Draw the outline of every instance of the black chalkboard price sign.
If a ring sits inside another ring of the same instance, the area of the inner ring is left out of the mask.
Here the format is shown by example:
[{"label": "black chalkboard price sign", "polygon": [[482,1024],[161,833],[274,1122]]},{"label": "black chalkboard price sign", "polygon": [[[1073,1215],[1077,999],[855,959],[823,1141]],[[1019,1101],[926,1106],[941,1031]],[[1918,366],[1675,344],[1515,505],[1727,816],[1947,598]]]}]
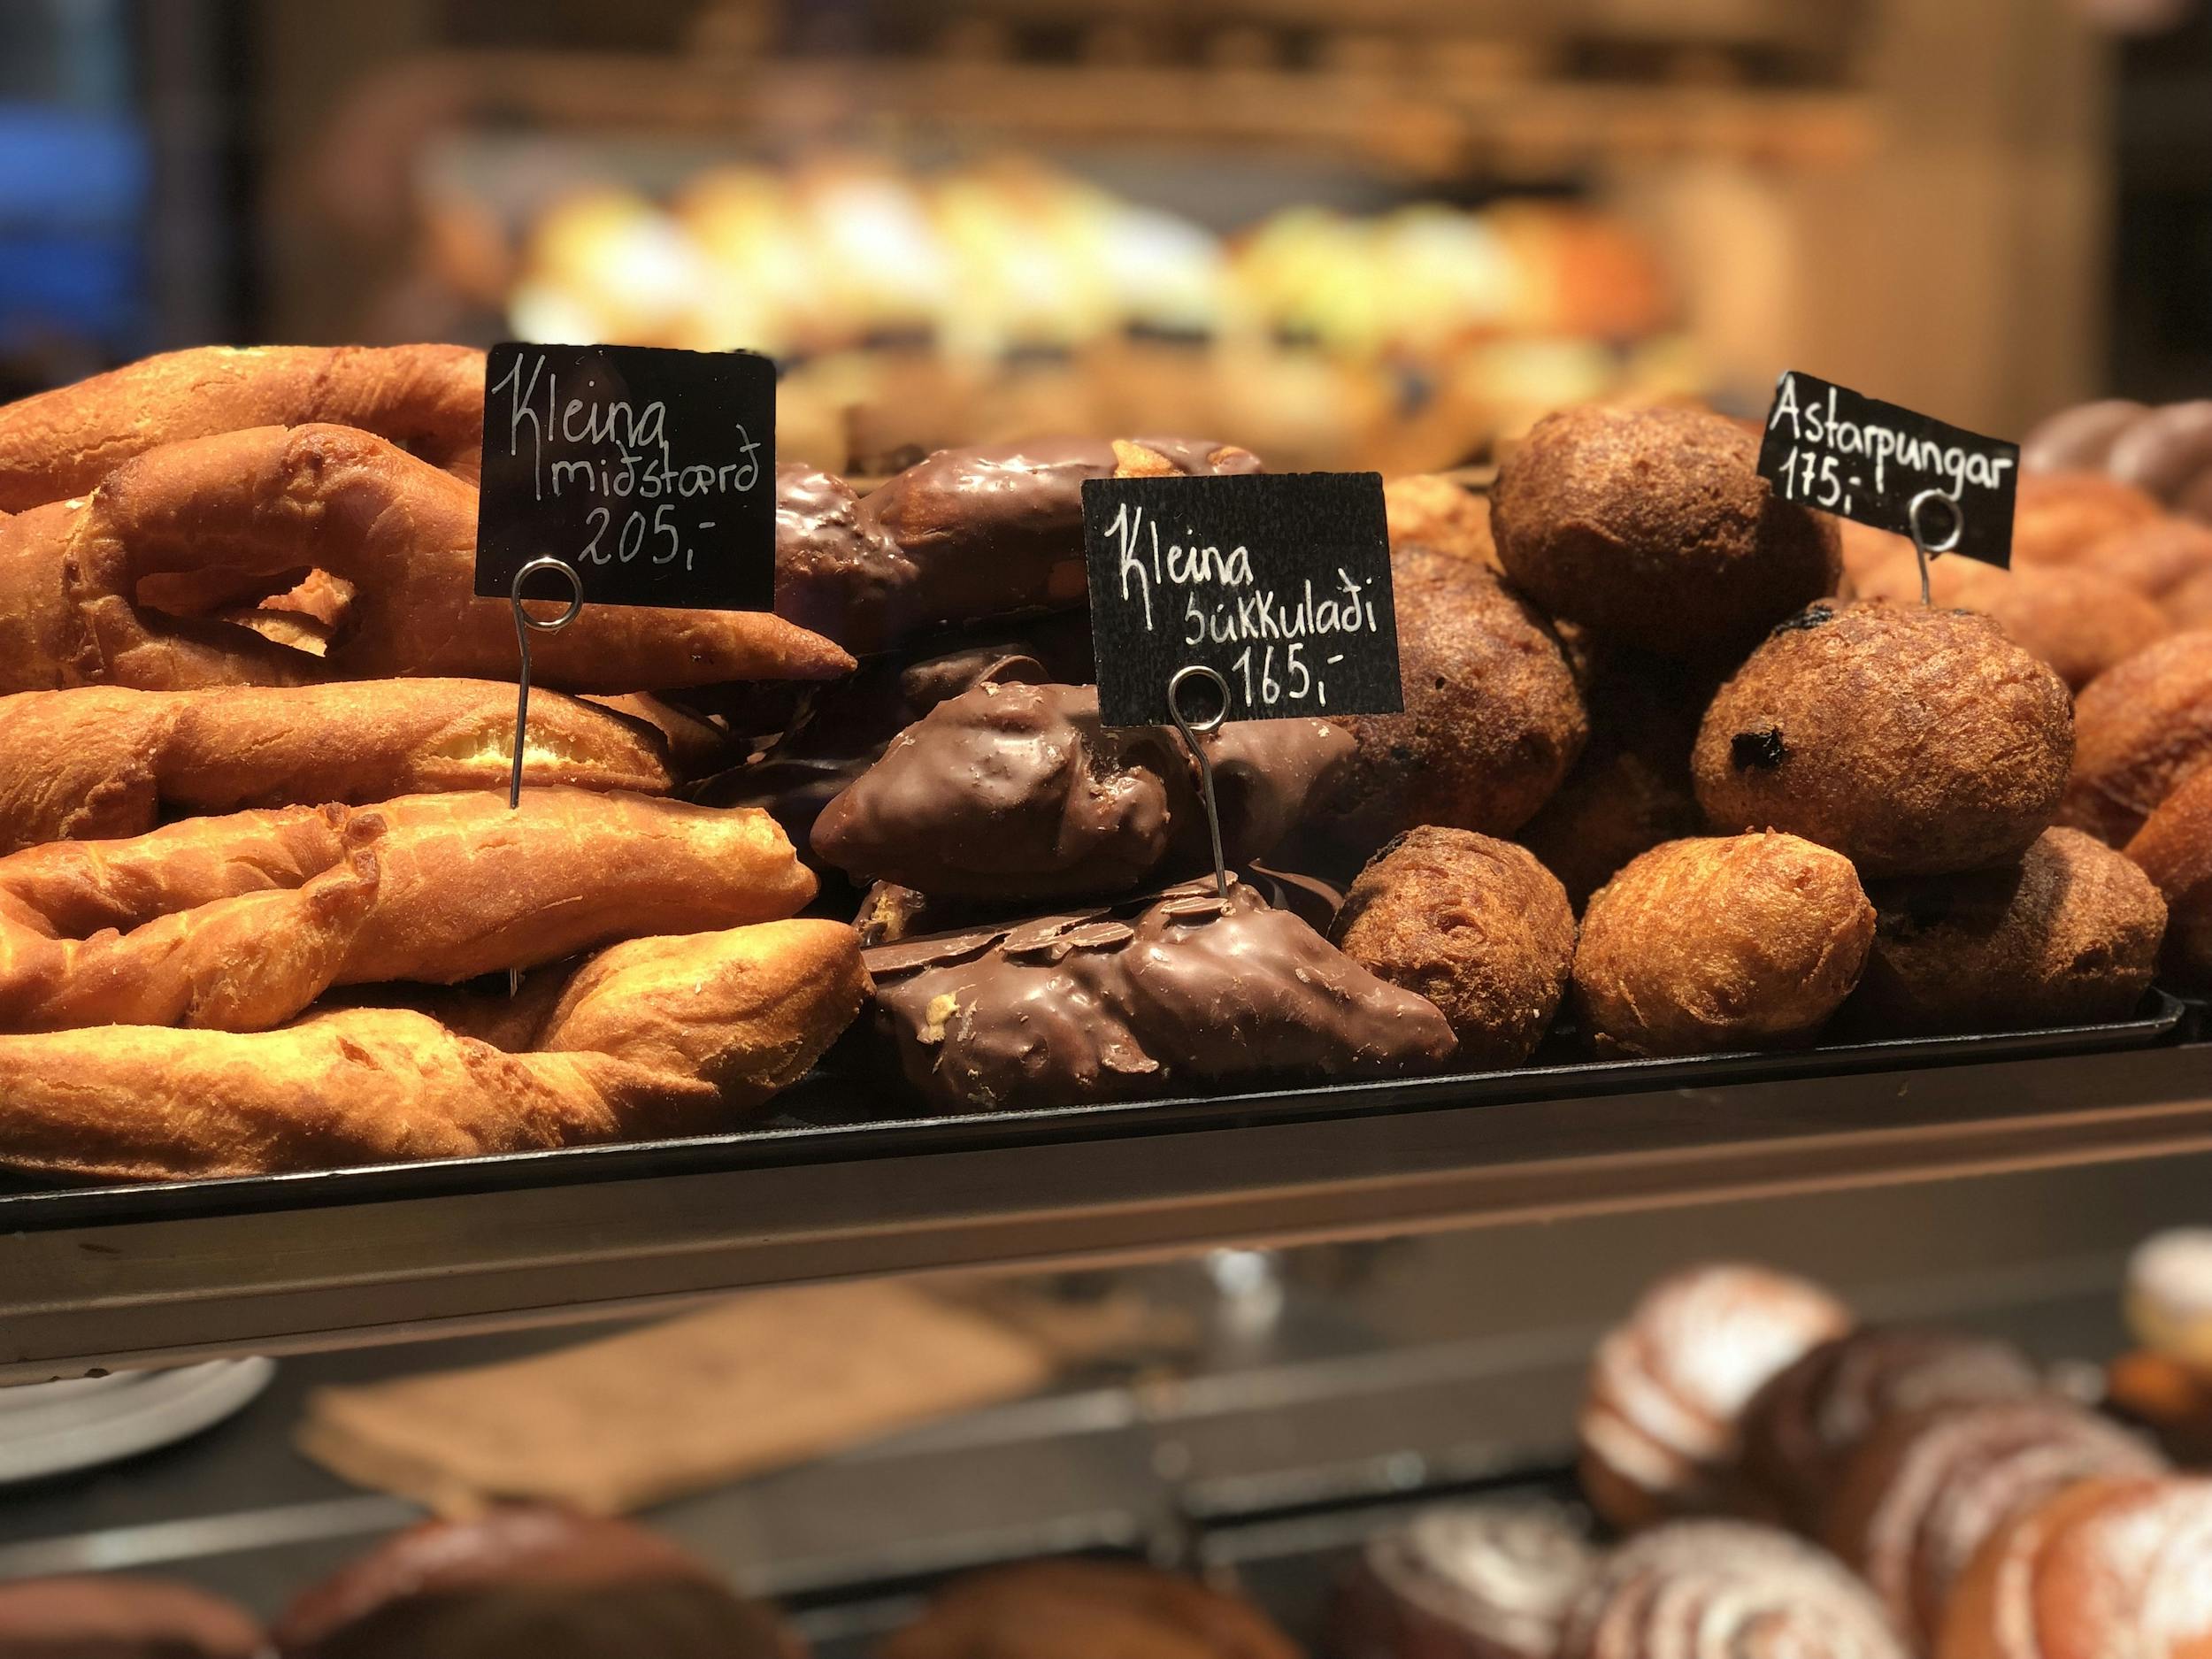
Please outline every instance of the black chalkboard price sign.
[{"label": "black chalkboard price sign", "polygon": [[1229,686],[1229,719],[1399,712],[1402,708],[1386,520],[1379,473],[1317,473],[1091,480],[1082,489],[1088,584],[1102,718],[1110,726],[1165,724],[1170,677],[1187,664],[1211,667]]},{"label": "black chalkboard price sign", "polygon": [[[2018,475],[2019,446],[1965,430],[1793,370],[1780,376],[1763,434],[1756,469],[1787,499],[1901,535],[1911,536],[1913,501],[1932,490],[1947,499],[1924,510],[1921,527],[1933,551],[1954,551],[1994,565],[2008,566]],[[1956,528],[1955,544],[1943,546]]]},{"label": "black chalkboard price sign", "polygon": [[505,344],[495,345],[488,356],[482,474],[474,585],[479,596],[508,598],[515,574],[534,557],[557,557],[577,571],[586,603],[769,611],[774,603],[774,365],[748,352],[709,353],[624,346]]}]

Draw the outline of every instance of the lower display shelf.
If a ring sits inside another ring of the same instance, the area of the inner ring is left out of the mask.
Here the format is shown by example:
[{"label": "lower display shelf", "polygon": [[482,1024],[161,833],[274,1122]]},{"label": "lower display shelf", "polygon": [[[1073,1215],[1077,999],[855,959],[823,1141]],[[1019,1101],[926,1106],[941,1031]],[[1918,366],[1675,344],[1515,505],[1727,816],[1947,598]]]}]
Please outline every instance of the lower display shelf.
[{"label": "lower display shelf", "polygon": [[614,1148],[561,1156],[557,1179],[534,1183],[478,1165],[0,1199],[0,1383],[243,1353],[273,1354],[590,1317],[772,1283],[988,1265],[1041,1266],[1162,1256],[1198,1246],[1383,1236],[1474,1225],[2212,1149],[2212,1044],[2169,1041],[2155,1047],[1789,1075],[1704,1070],[1664,1087],[1604,1087],[1603,1067],[1522,1075],[1518,1095],[1471,1079],[1283,1093],[1157,1109],[964,1119],[897,1136],[760,1133],[680,1148]]},{"label": "lower display shelf", "polygon": [[[1275,1258],[1271,1271],[1226,1276],[1190,1263],[1111,1276],[1114,1289],[1164,1316],[1157,1347],[1074,1371],[1041,1395],[983,1408],[657,1505],[639,1517],[791,1614],[823,1659],[859,1659],[948,1574],[1064,1552],[1141,1556],[1236,1581],[1302,1637],[1343,1555],[1411,1504],[1506,1486],[1564,1491],[1555,1474],[1572,1460],[1575,1413],[1592,1345],[1648,1273],[1681,1259],[1666,1217],[1625,1215],[1594,1224],[1571,1264],[1551,1227],[1488,1231],[1403,1248],[1357,1248]],[[315,1392],[417,1371],[514,1361],[558,1346],[569,1333],[536,1331],[472,1336],[418,1348],[333,1352],[280,1362],[266,1391],[195,1439],[71,1479],[0,1486],[0,1580],[107,1569],[183,1578],[271,1616],[297,1593],[423,1513],[408,1501],[355,1488],[294,1451],[295,1429]],[[2187,1211],[2193,1182],[2139,1167],[2114,1183],[2124,1223],[2082,1202],[2080,1171],[2055,1171],[1988,1184],[1970,1195],[1845,1194],[1813,1202],[1831,1248],[1804,1263],[1870,1318],[1958,1326],[2007,1339],[2063,1369],[2117,1344],[2120,1249],[2144,1218]],[[1753,1207],[1728,1246],[1757,1259],[1804,1232],[1807,1205]],[[1889,1258],[1863,1248],[1877,1210],[1914,1245]],[[1110,1281],[1085,1274],[1054,1293],[1078,1301]]]}]

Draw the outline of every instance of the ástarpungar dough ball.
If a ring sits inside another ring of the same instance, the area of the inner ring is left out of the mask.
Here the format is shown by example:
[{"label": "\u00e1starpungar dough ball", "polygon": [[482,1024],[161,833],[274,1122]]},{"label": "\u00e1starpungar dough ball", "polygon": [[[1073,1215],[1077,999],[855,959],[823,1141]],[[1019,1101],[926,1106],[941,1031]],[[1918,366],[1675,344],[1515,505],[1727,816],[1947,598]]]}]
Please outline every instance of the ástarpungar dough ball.
[{"label": "\u00e1starpungar dough ball", "polygon": [[2024,472],[2021,475],[2016,501],[2011,559],[2015,565],[2067,563],[2082,557],[2100,541],[2119,531],[2157,520],[2164,511],[2158,502],[2140,490],[2097,472]]},{"label": "\u00e1starpungar dough ball", "polygon": [[2151,879],[2128,857],[2083,833],[2055,827],[2040,836],[2018,864],[1970,872],[1873,884],[1870,895],[1878,912],[1875,941],[1847,1016],[1855,1030],[1880,1036],[2027,1029],[2121,1019],[2130,1015],[2154,978],[2167,910]]},{"label": "\u00e1starpungar dough ball", "polygon": [[2168,905],[2169,918],[2162,959],[2165,976],[2173,987],[2199,995],[2212,991],[2212,765],[2200,768],[2167,797],[2127,845],[2126,853],[2159,887]]},{"label": "\u00e1starpungar dough ball", "polygon": [[1574,1004],[1585,1037],[1602,1055],[1650,1057],[1790,1046],[1809,1041],[1857,983],[1875,931],[1875,914],[1847,859],[1793,834],[1758,833],[1678,841],[1655,849],[1632,861],[1588,902],[1573,967]]},{"label": "\u00e1starpungar dough ball", "polygon": [[2049,667],[2007,639],[1993,620],[1972,612],[1872,603],[1816,604],[1777,628],[1717,695],[1704,718],[1693,759],[1699,803],[1717,832],[1780,829],[1842,851],[1866,877],[1949,872],[2016,859],[2053,819],[2074,750],[2073,723],[2066,686]]},{"label": "\u00e1starpungar dough ball", "polygon": [[[2075,690],[2171,631],[2167,613],[2143,592],[2087,562],[2005,569],[1966,558],[1945,557],[1932,561],[1929,571],[1931,602],[1939,607],[1975,611],[1997,620],[2008,638],[2052,667]],[[1919,566],[1908,544],[1903,555],[1861,570],[1855,578],[1855,592],[1861,599],[1879,599],[1901,607],[1920,604]]]},{"label": "\u00e1starpungar dough ball", "polygon": [[1502,465],[1492,494],[1491,523],[1502,565],[1513,580],[1549,612],[1580,621],[1609,638],[1676,658],[1739,657],[1771,625],[1836,588],[1841,567],[1835,523],[1777,495],[1755,470],[1759,439],[1743,426],[1707,411],[1675,407],[1633,409],[1588,405],[1547,416]]},{"label": "\u00e1starpungar dough ball", "polygon": [[1893,562],[1901,556],[1910,561],[1913,556],[1912,543],[1908,538],[1849,519],[1837,519],[1840,554],[1845,580],[1854,595],[1867,572]]},{"label": "\u00e1starpungar dough ball", "polygon": [[2182,630],[2212,629],[2212,569],[2208,569],[2183,582],[2168,594],[2162,603],[2173,626]]},{"label": "\u00e1starpungar dough ball", "polygon": [[1410,546],[1391,554],[1404,711],[1399,715],[1334,718],[1352,731],[1359,745],[1333,803],[1338,836],[1364,851],[1415,826],[1432,823],[1504,835],[1517,830],[1557,787],[1587,741],[1588,718],[1559,640],[1540,615],[1489,570],[1465,558]]},{"label": "\u00e1starpungar dough ball", "polygon": [[2122,527],[2096,542],[2078,561],[2079,565],[2127,583],[2148,597],[2162,603],[2191,580],[2212,572],[2212,527],[2182,518],[2164,517]]},{"label": "\u00e1starpungar dough ball", "polygon": [[1457,1060],[1467,1067],[1511,1066],[1525,1062],[1549,1027],[1565,992],[1574,953],[1575,918],[1559,881],[1525,848],[1464,830],[1422,826],[1400,837],[1374,858],[1354,882],[1337,919],[1333,939],[1345,954],[1379,977],[1425,996],[1442,1011],[1459,1041]]},{"label": "\u00e1starpungar dough ball", "polygon": [[1419,473],[1389,479],[1383,486],[1390,546],[1421,546],[1463,557],[1496,570],[1499,565],[1490,526],[1487,500],[1449,479],[1437,474]]},{"label": "\u00e1starpungar dough ball", "polygon": [[1578,912],[1592,894],[1632,857],[1657,844],[1701,833],[1704,824],[1692,788],[1689,758],[1703,713],[1717,687],[1713,678],[1690,665],[1620,648],[1589,646],[1586,638],[1568,641],[1571,659],[1582,655],[1582,681],[1592,728],[1589,744],[1561,787],[1517,836],[1558,878]]},{"label": "\u00e1starpungar dough ball", "polygon": [[2075,703],[2077,745],[2058,821],[2123,846],[2185,778],[2212,763],[2212,630],[2194,630],[2161,641],[2109,670],[2084,689]]}]

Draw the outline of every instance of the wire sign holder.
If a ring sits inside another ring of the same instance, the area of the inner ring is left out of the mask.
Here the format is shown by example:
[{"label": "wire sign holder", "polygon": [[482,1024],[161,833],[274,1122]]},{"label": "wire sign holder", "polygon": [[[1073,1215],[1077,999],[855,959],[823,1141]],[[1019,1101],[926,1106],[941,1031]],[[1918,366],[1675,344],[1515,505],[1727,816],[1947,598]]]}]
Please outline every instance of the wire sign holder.
[{"label": "wire sign holder", "polygon": [[[1930,567],[1931,560],[1958,547],[1965,532],[1965,515],[1958,498],[1937,488],[1930,488],[1920,491],[1910,500],[1907,515],[1910,539],[1916,555],[1923,608],[1932,605]],[[1939,504],[1949,515],[1949,529],[1939,540],[1931,539],[1924,518],[1928,510]]]},{"label": "wire sign holder", "polygon": [[[1203,808],[1207,818],[1218,896],[1225,913],[1229,906],[1229,880],[1225,858],[1212,764],[1198,738],[1218,728],[1225,718],[1230,694],[1226,679],[1213,668],[1203,664],[1189,664],[1178,669],[1169,680],[1167,697],[1171,717],[1199,771]],[[1218,697],[1212,714],[1193,721],[1183,708],[1183,690],[1194,678],[1210,681]]]},{"label": "wire sign holder", "polygon": [[[532,633],[557,633],[574,621],[584,606],[583,584],[578,572],[564,559],[546,555],[528,561],[517,572],[510,588],[510,603],[516,627],[519,658],[518,689],[510,782],[510,810],[518,809],[526,748],[526,726],[532,677]],[[541,572],[557,572],[568,584],[571,597],[560,615],[544,621],[533,617],[525,610],[523,588],[532,577]],[[511,968],[508,972],[509,994],[512,995],[519,989],[520,972]]]}]

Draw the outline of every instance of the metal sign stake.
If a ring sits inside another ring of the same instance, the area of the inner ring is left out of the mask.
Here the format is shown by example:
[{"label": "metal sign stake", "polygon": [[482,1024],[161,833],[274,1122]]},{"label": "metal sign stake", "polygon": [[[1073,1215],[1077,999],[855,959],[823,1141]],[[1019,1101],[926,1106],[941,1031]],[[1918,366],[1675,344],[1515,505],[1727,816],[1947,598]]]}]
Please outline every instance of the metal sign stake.
[{"label": "metal sign stake", "polygon": [[[517,572],[511,586],[511,604],[516,626],[519,658],[518,693],[510,785],[510,809],[518,809],[526,743],[526,726],[532,673],[531,633],[557,633],[575,620],[584,603],[582,582],[574,568],[558,557],[545,555],[526,563]],[[566,609],[556,618],[542,621],[531,617],[524,608],[522,588],[530,578],[541,572],[557,572],[568,583],[572,593]],[[511,968],[507,975],[511,997],[519,989],[519,971]]]},{"label": "metal sign stake", "polygon": [[[1192,664],[1178,670],[1170,679],[1167,697],[1171,716],[1199,769],[1203,808],[1208,820],[1218,895],[1225,913],[1229,907],[1229,888],[1211,763],[1198,740],[1200,735],[1216,730],[1225,720],[1229,701],[1229,687],[1225,678],[1212,667]],[[1193,722],[1181,707],[1181,691],[1194,676],[1212,681],[1219,698],[1214,712],[1203,720]]]},{"label": "metal sign stake", "polygon": [[[1919,568],[1922,602],[1924,609],[1932,604],[1929,567],[1931,559],[1959,546],[1964,528],[1963,511],[1958,498],[1941,490],[1931,488],[1916,495],[1909,504],[1908,518]],[[1950,513],[1950,530],[1939,541],[1931,540],[1922,517],[1926,510],[1939,502]]]}]

